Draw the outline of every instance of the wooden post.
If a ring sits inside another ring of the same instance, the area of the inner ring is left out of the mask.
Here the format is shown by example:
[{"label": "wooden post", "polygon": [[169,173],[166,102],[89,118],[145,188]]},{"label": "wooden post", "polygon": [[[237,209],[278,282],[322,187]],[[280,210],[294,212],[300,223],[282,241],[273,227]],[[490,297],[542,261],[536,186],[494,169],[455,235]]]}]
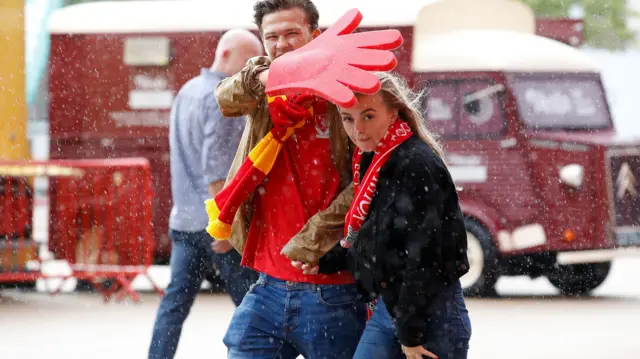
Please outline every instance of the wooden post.
[{"label": "wooden post", "polygon": [[25,33],[24,0],[0,0],[0,160],[25,160],[30,158],[30,152],[27,133],[26,77],[25,72]]}]

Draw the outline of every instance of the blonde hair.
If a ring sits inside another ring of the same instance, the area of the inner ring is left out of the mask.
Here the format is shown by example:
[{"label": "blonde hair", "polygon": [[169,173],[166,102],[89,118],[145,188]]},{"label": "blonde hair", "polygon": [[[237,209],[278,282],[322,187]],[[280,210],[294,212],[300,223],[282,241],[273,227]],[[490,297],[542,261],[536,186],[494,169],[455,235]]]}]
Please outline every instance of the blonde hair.
[{"label": "blonde hair", "polygon": [[416,135],[424,142],[444,161],[444,152],[443,147],[439,141],[438,136],[428,129],[424,118],[422,109],[423,103],[423,92],[415,92],[409,88],[405,80],[400,76],[387,72],[375,72],[381,83],[380,95],[387,106],[398,111],[399,118],[407,122],[412,131]]}]

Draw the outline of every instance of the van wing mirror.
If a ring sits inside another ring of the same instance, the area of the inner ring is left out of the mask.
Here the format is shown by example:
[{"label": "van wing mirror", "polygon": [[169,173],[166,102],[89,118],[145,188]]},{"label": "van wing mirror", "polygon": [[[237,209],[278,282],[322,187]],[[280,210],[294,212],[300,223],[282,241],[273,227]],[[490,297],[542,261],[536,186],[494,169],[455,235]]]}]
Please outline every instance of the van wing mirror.
[{"label": "van wing mirror", "polygon": [[501,92],[505,90],[505,86],[502,84],[497,84],[488,87],[484,89],[465,95],[463,99],[464,111],[470,115],[476,115],[481,112],[481,104],[480,100]]},{"label": "van wing mirror", "polygon": [[466,105],[475,101],[477,101],[483,98],[488,97],[494,94],[502,92],[505,90],[505,86],[502,84],[496,84],[481,90],[468,94],[464,96],[464,104]]}]

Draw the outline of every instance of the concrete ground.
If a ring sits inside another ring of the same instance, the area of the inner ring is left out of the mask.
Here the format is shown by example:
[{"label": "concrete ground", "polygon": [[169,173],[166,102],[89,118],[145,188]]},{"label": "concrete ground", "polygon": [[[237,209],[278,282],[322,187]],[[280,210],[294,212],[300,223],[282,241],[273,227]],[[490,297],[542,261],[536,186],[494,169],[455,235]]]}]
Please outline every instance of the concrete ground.
[{"label": "concrete ground", "polygon": [[[466,299],[472,318],[473,332],[469,359],[584,359],[597,358],[640,359],[640,331],[638,324],[640,313],[640,259],[626,259],[615,262],[609,278],[589,299],[572,299],[560,297],[546,279],[502,278],[496,288],[503,297],[496,299]],[[121,359],[130,358],[145,358],[159,296],[145,291],[150,287],[140,278],[135,286],[144,291],[141,303],[103,303],[99,295],[67,292],[55,297],[42,293],[29,293],[9,291],[0,292],[0,358],[14,359],[59,358]],[[203,293],[198,297],[185,326],[176,359],[197,358],[224,358],[226,352],[221,340],[234,308],[227,295]],[[167,267],[153,267],[152,275],[163,287],[168,281]]]}]

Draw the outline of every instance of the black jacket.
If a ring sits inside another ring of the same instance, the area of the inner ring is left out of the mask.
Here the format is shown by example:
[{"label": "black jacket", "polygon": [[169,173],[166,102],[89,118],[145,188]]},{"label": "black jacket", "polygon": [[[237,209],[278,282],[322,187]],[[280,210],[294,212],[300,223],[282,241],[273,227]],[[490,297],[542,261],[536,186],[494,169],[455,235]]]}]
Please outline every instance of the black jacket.
[{"label": "black jacket", "polygon": [[[466,253],[467,243],[465,226],[454,183],[444,163],[430,147],[414,135],[398,147],[381,170],[379,182],[366,219],[352,248],[345,250],[338,245],[319,262],[321,272],[332,272],[348,266],[356,280],[360,294],[366,302],[381,296],[389,311],[396,321],[399,341],[406,346],[422,345],[426,342],[425,333],[429,306],[437,295],[468,271],[469,265]],[[371,161],[372,156],[362,156],[363,176]]]}]

